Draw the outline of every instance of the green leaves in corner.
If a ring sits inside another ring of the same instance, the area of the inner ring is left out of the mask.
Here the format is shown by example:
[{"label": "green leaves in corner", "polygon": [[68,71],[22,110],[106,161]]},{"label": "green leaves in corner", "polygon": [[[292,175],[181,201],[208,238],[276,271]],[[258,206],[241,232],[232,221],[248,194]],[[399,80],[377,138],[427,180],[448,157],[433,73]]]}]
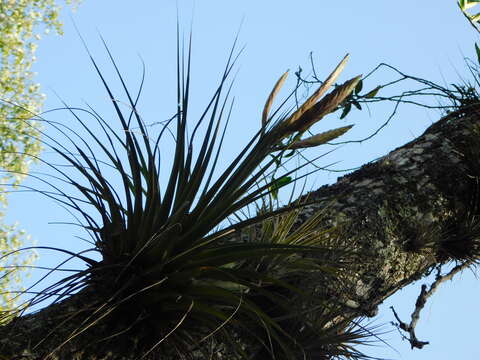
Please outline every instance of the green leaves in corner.
[{"label": "green leaves in corner", "polygon": [[463,14],[471,24],[477,31],[478,32],[480,32],[478,26],[480,22],[480,13],[474,14],[473,15],[467,12],[467,10],[479,4],[480,0],[459,0],[458,5]]}]

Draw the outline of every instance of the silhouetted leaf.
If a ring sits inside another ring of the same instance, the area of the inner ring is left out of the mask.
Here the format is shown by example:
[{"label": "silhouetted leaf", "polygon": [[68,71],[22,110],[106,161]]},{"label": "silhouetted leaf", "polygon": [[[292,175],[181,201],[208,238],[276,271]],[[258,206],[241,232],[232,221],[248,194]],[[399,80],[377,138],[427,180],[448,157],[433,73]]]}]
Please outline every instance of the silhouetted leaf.
[{"label": "silhouetted leaf", "polygon": [[360,80],[356,86],[354,90],[354,92],[355,94],[359,94],[361,91],[363,87],[363,80]]},{"label": "silhouetted leaf", "polygon": [[350,111],[351,109],[351,103],[348,103],[344,108],[342,113],[340,117],[340,119],[342,119],[346,117]]},{"label": "silhouetted leaf", "polygon": [[278,190],[282,187],[287,185],[292,182],[292,178],[289,176],[284,176],[284,177],[277,179],[273,181],[271,186],[270,187],[271,194],[274,199],[276,200],[278,197]]},{"label": "silhouetted leaf", "polygon": [[365,95],[364,97],[367,98],[372,98],[376,96],[378,92],[381,88],[381,86],[378,86],[372,90]]}]

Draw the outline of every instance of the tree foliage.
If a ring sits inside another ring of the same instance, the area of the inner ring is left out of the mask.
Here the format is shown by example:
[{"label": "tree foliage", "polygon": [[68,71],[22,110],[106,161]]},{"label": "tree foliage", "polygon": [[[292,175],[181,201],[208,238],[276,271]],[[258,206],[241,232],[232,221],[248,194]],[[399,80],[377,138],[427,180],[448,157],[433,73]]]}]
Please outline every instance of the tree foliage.
[{"label": "tree foliage", "polygon": [[[58,34],[62,34],[62,25],[58,19],[60,8],[53,0],[2,0],[0,4],[0,171],[0,206],[3,210],[0,215],[0,255],[4,254],[18,248],[27,238],[23,230],[18,230],[16,225],[8,225],[3,223],[7,201],[6,193],[8,189],[6,185],[18,185],[28,172],[30,163],[41,152],[41,144],[39,140],[39,124],[31,120],[33,114],[40,113],[44,97],[39,86],[34,80],[34,74],[31,69],[34,62],[37,43],[43,34],[53,31]],[[23,265],[32,261],[33,256],[23,257],[19,255],[1,259],[0,264],[5,270],[4,276],[0,277],[0,306],[11,306],[13,294],[4,291],[12,282],[20,280],[22,274],[18,270]]]}]

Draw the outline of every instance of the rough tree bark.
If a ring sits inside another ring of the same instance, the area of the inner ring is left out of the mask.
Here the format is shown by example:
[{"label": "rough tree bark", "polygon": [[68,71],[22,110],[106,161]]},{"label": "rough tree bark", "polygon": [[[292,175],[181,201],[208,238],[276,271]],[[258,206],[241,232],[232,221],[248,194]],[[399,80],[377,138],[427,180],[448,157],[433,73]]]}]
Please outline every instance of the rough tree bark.
[{"label": "rough tree bark", "polygon": [[[315,200],[315,204],[307,206],[302,212],[300,218],[304,220],[328,206],[328,217],[324,221],[341,226],[343,233],[341,240],[347,242],[350,248],[361,249],[361,253],[371,254],[368,261],[359,260],[356,270],[347,282],[352,291],[335,294],[333,290],[329,295],[341,300],[358,315],[375,316],[377,306],[386,298],[406,285],[420,278],[436,266],[451,260],[467,259],[478,254],[478,246],[468,229],[469,220],[475,215],[474,198],[477,194],[475,177],[480,174],[479,153],[480,107],[472,107],[464,111],[450,114],[431,126],[422,136],[354,172],[339,179],[336,184],[322,187],[309,194],[309,200]],[[86,289],[62,302],[45,308],[36,313],[20,317],[0,330],[0,359],[42,359],[58,346],[58,342],[78,326],[79,313],[95,302],[95,289]],[[106,349],[99,345],[94,353],[85,350],[93,338],[107,334],[107,330],[100,327],[64,345],[52,359],[136,359],[133,347],[125,342],[116,344],[115,348]],[[335,288],[326,284],[317,284],[330,289]],[[55,331],[45,338],[56,326]]]}]

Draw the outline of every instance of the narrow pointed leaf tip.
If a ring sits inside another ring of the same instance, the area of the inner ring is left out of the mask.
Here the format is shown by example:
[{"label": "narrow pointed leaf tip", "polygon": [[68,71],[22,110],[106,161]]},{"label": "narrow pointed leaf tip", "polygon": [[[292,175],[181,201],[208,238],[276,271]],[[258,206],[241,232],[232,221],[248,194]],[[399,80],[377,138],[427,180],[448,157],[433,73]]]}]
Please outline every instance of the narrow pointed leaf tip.
[{"label": "narrow pointed leaf tip", "polygon": [[318,146],[324,144],[341,136],[351,129],[355,125],[350,125],[342,127],[326,131],[296,142],[290,145],[288,148],[293,150],[296,149],[313,147]]},{"label": "narrow pointed leaf tip", "polygon": [[283,85],[285,81],[288,76],[289,71],[287,70],[277,81],[266,101],[262,115],[262,127],[263,129],[266,125],[268,120],[268,116],[272,105],[275,98],[278,93]]},{"label": "narrow pointed leaf tip", "polygon": [[329,89],[335,82],[345,67],[347,62],[349,58],[349,54],[346,54],[344,58],[340,62],[334,70],[327,78],[317,90],[297,109],[288,120],[287,119],[288,123],[292,123],[299,119],[302,115],[312,107]]},{"label": "narrow pointed leaf tip", "polygon": [[381,86],[378,86],[372,90],[365,95],[363,96],[366,98],[372,98],[376,96],[378,92],[381,88]]},{"label": "narrow pointed leaf tip", "polygon": [[304,114],[293,122],[289,122],[287,130],[287,136],[293,133],[298,132],[302,133],[309,129],[314,124],[330,113],[336,110],[339,105],[350,95],[363,76],[359,75],[336,87],[334,90],[304,112]]}]

